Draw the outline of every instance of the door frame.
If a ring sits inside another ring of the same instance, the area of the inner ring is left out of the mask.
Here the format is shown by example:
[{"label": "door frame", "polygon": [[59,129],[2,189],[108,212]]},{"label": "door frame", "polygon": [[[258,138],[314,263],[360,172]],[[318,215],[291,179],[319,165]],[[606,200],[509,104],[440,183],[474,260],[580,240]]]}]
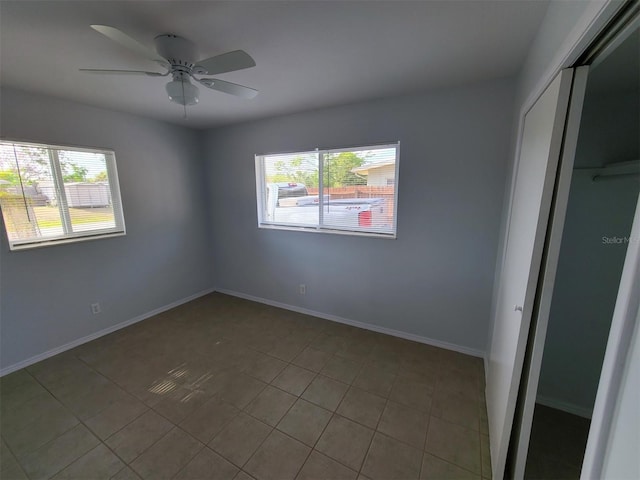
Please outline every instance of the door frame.
[{"label": "door frame", "polygon": [[[504,201],[505,208],[503,220],[500,229],[500,238],[494,278],[494,288],[491,306],[491,323],[488,331],[487,344],[490,345],[493,334],[495,316],[502,279],[504,261],[506,254],[511,215],[516,179],[519,166],[525,116],[560,72],[564,69],[574,65],[603,30],[624,6],[624,0],[603,0],[602,2],[591,1],[590,9],[577,22],[575,27],[535,86],[526,97],[517,113],[517,126],[514,130],[516,140],[512,148],[512,154],[513,162],[507,176],[508,183],[505,190]],[[488,356],[484,355],[485,375],[488,371]]]},{"label": "door frame", "polygon": [[[563,70],[576,64],[578,60],[612,20],[626,5],[625,0],[592,0],[582,16],[576,20],[576,24],[564,41],[538,81],[522,103],[517,116],[517,135],[512,154],[514,159],[513,166],[508,176],[509,181],[505,194],[505,211],[504,222],[501,227],[501,241],[499,245],[496,266],[496,274],[494,278],[494,292],[492,300],[491,317],[491,323],[488,333],[489,348],[494,335],[496,312],[500,300],[499,296],[502,289],[504,260],[506,256],[513,201],[519,164],[526,115],[559,73]],[[492,459],[498,458],[505,459],[500,468],[493,468],[493,479],[502,480],[504,474],[509,441],[501,443],[499,452],[491,452]],[[484,358],[485,368],[485,375],[488,375],[489,367],[488,351]],[[514,418],[509,414],[509,432],[511,432]],[[521,354],[523,358],[526,341],[520,346],[522,350]],[[522,371],[520,370],[517,375],[519,383]],[[515,391],[517,396],[518,387]]]},{"label": "door frame", "polygon": [[[639,7],[630,6],[619,13],[581,56],[576,63],[583,65],[576,68],[576,86],[583,89],[572,98],[566,132],[567,141],[561,162],[561,172],[558,178],[557,194],[544,265],[537,306],[537,314],[532,320],[530,334],[530,349],[521,381],[519,404],[521,417],[513,420],[520,423],[512,435],[510,450],[513,478],[524,478],[530,436],[544,350],[561,244],[577,140],[581,118],[581,113],[589,68],[598,64],[640,25]],[[594,409],[589,436],[592,447],[585,452],[583,463],[591,465],[585,478],[598,478],[604,451],[602,445],[607,440],[599,430],[608,432],[613,408],[615,401],[609,398],[605,403],[597,419]],[[614,316],[605,355],[611,355],[619,360],[618,366],[623,365],[627,350],[614,335],[621,333],[614,328]],[[607,372],[603,363],[598,390],[604,389],[605,399],[612,395],[611,388],[608,384],[620,379],[612,370]],[[633,321],[629,324],[621,324],[616,328],[625,330],[625,335],[630,338],[633,331]],[[631,299],[624,295],[616,300],[627,303]],[[625,289],[621,278],[619,287],[621,292]],[[618,384],[614,389],[617,393]]]},{"label": "door frame", "polygon": [[[602,472],[603,464],[609,441],[609,436],[630,346],[630,341],[640,309],[640,200],[639,196],[631,239],[628,248],[618,294],[592,419],[582,470],[582,479],[599,478]],[[512,442],[510,446],[516,454],[510,461],[515,479],[523,478],[542,355],[555,274],[572,171],[560,173],[557,180],[557,201],[550,224],[548,244],[545,248],[546,259],[541,267],[539,289],[536,300],[537,318],[543,321],[536,325],[532,319],[531,331],[527,335],[534,334],[529,372],[522,372],[521,380],[533,373],[533,384],[521,386],[520,394],[525,394],[525,403],[522,413],[522,422],[516,427],[517,418],[512,419]],[[551,72],[558,72],[564,66],[575,65],[579,69],[587,67],[581,62],[600,38],[603,32],[620,24],[619,20],[629,17],[629,12],[637,12],[637,4],[610,0],[604,3],[589,25],[584,25],[582,30],[575,28],[571,36],[574,40],[563,56],[560,51],[558,58],[564,58]],[[505,257],[511,212],[523,133],[525,115],[541,94],[539,86],[531,100],[526,103],[519,117],[519,133],[516,146],[517,154],[511,180],[507,220],[499,265],[501,269]],[[575,127],[576,142],[580,114],[571,125],[568,120],[566,132],[571,142],[571,129]],[[560,169],[566,161],[573,165],[573,153],[568,150],[562,154]],[[554,77],[548,74],[539,85],[549,85]],[[586,82],[587,70],[583,71],[584,79],[576,78],[577,82]],[[504,469],[498,477],[494,469],[494,480],[502,477]],[[574,107],[581,110],[583,97],[580,103]],[[546,308],[548,315],[541,315]],[[492,307],[492,315],[497,314]]]}]

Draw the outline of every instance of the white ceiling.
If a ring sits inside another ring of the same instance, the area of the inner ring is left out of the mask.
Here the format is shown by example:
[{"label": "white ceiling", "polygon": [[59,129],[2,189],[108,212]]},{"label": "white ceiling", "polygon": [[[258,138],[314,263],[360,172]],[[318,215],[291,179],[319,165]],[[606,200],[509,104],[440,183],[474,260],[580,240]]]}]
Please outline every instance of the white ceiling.
[{"label": "white ceiling", "polygon": [[[304,1],[286,2],[264,1],[197,2],[187,1],[0,1],[0,84],[198,128],[208,127],[317,108],[515,75],[522,64],[549,2],[537,0],[485,1]],[[256,99],[244,100],[200,87],[200,104],[188,109],[188,119],[183,120],[181,107],[168,101],[163,87],[168,78],[100,76],[78,72],[78,68],[156,69],[156,65],[133,54],[90,28],[90,24],[112,25],[153,49],[153,38],[160,33],[174,33],[196,42],[203,58],[241,48],[255,59],[257,67],[218,76],[222,79],[261,90]]]}]

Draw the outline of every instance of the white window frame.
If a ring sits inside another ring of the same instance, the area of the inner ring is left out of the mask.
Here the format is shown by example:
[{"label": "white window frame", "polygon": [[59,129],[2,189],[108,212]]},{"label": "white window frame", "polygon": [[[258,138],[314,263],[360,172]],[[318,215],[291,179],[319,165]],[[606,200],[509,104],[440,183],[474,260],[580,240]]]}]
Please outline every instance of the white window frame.
[{"label": "white window frame", "polygon": [[[56,237],[46,237],[37,239],[15,240],[10,240],[5,223],[5,233],[11,251],[16,251],[76,242],[121,236],[126,235],[126,231],[117,171],[115,152],[109,149],[36,143],[2,138],[1,143],[46,149],[49,155],[50,165],[64,234]],[[111,196],[115,227],[76,232],[72,231],[71,219],[64,186],[63,175],[58,156],[59,150],[104,154],[109,186]]]},{"label": "white window frame", "polygon": [[[259,154],[255,154],[256,188],[256,192],[258,223],[258,228],[296,231],[373,237],[391,239],[397,239],[397,223],[400,151],[400,142],[339,148],[312,149],[296,151]],[[393,218],[392,232],[369,231],[360,229],[356,230],[347,227],[323,225],[324,202],[323,187],[323,180],[324,154],[370,150],[390,149],[395,148],[395,172]],[[264,202],[266,198],[264,158],[268,156],[283,155],[310,154],[308,153],[317,153],[318,157],[319,201],[319,220],[318,225],[280,223],[270,221],[264,218],[265,207]]]}]

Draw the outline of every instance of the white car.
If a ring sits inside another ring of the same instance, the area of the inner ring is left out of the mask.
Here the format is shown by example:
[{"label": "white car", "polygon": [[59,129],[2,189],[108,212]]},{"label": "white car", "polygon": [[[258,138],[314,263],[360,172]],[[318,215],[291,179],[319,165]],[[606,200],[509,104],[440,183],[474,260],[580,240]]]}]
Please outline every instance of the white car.
[{"label": "white car", "polygon": [[[309,195],[306,186],[300,183],[267,183],[266,222],[285,225],[290,224],[302,226],[317,226],[320,220],[319,195]],[[380,198],[357,198],[333,199],[326,193],[323,197],[323,215],[322,222],[324,227],[331,227],[353,230],[363,229],[369,231],[373,230],[383,232],[391,229],[387,215],[385,215],[386,201]]]}]

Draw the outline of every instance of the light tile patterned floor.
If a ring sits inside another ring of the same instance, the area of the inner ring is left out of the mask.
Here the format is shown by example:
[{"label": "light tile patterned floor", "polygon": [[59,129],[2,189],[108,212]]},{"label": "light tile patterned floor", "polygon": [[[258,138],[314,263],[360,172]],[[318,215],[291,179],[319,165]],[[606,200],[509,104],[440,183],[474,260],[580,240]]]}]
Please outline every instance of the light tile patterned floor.
[{"label": "light tile patterned floor", "polygon": [[407,479],[491,478],[482,363],[476,358],[219,294],[212,294],[1,378],[1,479],[242,479]]}]

